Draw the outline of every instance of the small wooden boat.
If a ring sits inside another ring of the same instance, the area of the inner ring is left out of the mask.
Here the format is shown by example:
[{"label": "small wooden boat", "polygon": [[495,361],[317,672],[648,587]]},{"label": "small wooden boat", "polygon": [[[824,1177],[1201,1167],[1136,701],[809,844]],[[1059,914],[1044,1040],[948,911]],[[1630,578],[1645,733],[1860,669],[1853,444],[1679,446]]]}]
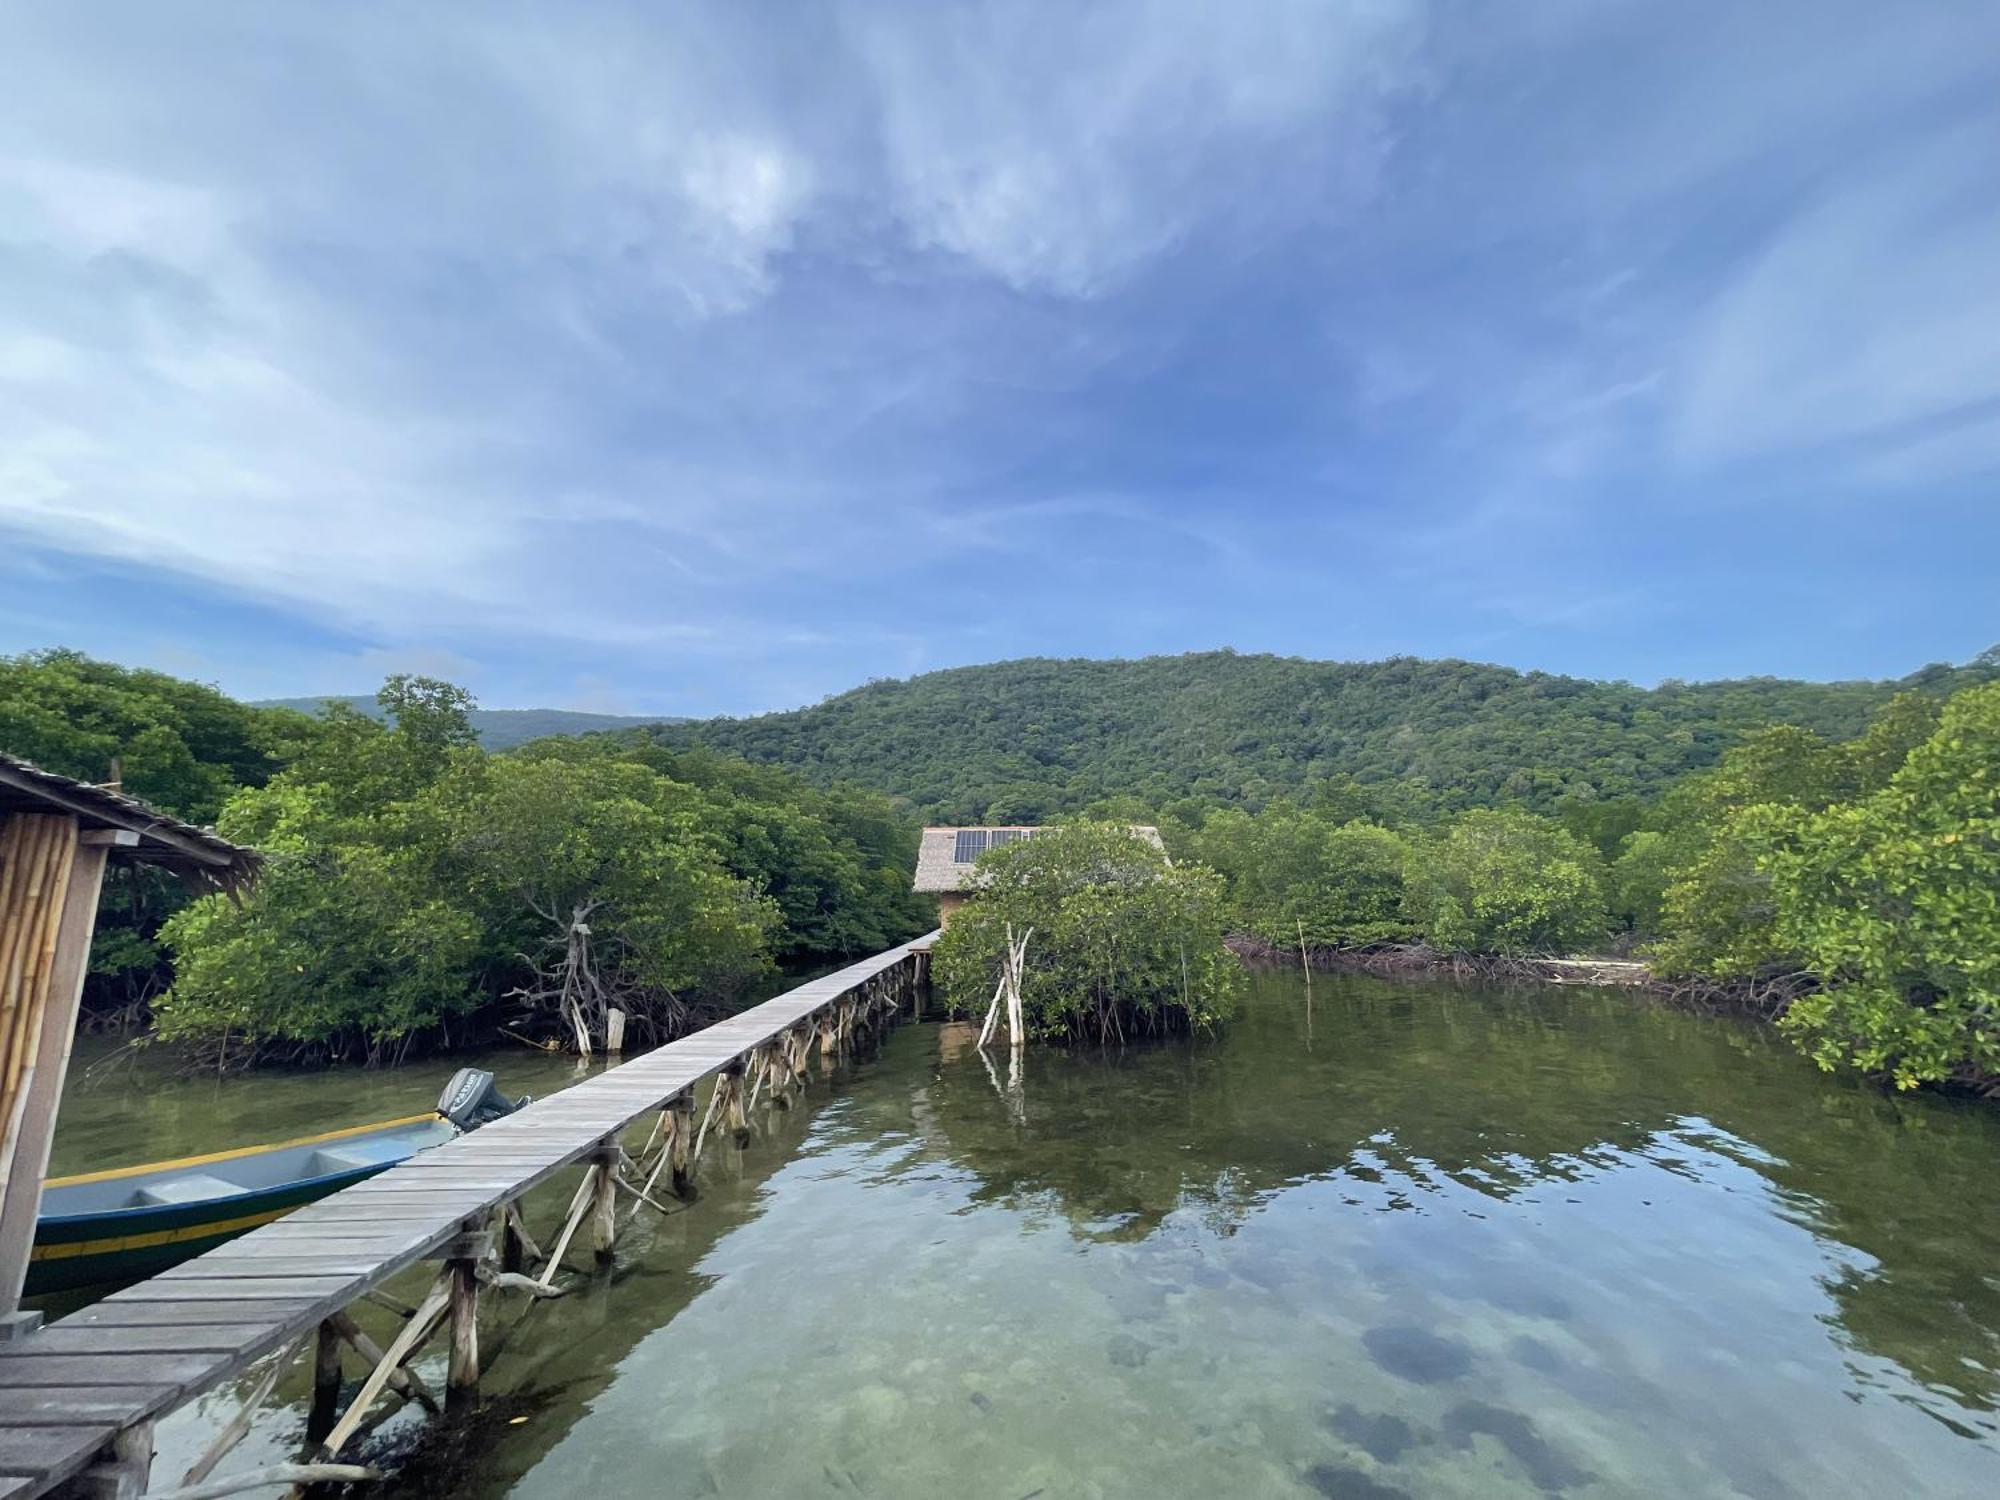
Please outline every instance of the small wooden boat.
[{"label": "small wooden boat", "polygon": [[25,1291],[29,1296],[148,1277],[304,1205],[359,1182],[527,1102],[507,1100],[494,1089],[491,1073],[461,1068],[434,1111],[276,1143],[49,1180],[45,1183]]}]

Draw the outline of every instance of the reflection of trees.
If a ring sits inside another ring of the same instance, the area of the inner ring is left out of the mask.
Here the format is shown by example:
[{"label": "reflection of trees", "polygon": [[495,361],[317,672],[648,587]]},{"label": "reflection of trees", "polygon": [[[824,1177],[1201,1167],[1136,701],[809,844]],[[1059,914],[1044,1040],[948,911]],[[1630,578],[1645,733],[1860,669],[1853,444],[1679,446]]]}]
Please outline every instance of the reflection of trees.
[{"label": "reflection of trees", "polygon": [[1994,1227],[1988,1176],[2000,1142],[2000,1122],[1989,1109],[1931,1098],[1888,1099],[1871,1086],[1826,1079],[1764,1030],[1654,1007],[1633,994],[1444,986],[1345,977],[1319,980],[1311,1050],[1293,976],[1264,976],[1225,1042],[1167,1044],[1112,1053],[1034,1051],[1028,1058],[1024,1119],[1015,1120],[978,1066],[942,1066],[916,1103],[917,1125],[940,1152],[977,1175],[976,1200],[1062,1214],[1087,1238],[1143,1240],[1174,1211],[1192,1211],[1226,1234],[1270,1195],[1305,1180],[1332,1177],[1419,1192],[1447,1181],[1503,1201],[1537,1185],[1627,1163],[1631,1153],[1712,1124],[1711,1144],[1762,1174],[1803,1227],[1854,1250],[1828,1278],[1842,1328],[1858,1350],[1893,1360],[1924,1382],[1982,1410],[2000,1399],[2000,1285],[1986,1276]]}]

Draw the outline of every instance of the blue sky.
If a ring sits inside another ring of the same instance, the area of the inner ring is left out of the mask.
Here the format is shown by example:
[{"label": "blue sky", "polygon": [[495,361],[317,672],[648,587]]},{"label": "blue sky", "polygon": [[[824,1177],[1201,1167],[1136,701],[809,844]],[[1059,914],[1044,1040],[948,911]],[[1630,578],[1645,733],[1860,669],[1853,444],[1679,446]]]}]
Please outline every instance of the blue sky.
[{"label": "blue sky", "polygon": [[1229,646],[1342,659],[1444,654],[1603,677],[1887,676],[2000,639],[2000,6],[1866,3],[1132,4],[765,3],[706,6],[14,5],[0,25],[0,652],[58,643],[208,679],[244,696],[367,690],[392,669],[452,675],[490,704],[703,714],[790,706],[880,676],[1026,654],[1127,655]]}]

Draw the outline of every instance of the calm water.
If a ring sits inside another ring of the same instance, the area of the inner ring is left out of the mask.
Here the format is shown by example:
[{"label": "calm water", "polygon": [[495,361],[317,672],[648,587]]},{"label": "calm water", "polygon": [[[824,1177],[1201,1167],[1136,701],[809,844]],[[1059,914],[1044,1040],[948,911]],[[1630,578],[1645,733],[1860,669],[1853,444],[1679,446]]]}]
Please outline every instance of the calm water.
[{"label": "calm water", "polygon": [[[1655,1010],[1626,994],[1319,979],[1309,1016],[1296,978],[1270,976],[1224,1039],[1102,1056],[1030,1054],[1018,1083],[966,1050],[961,1027],[904,1026],[882,1052],[712,1164],[698,1205],[632,1235],[614,1272],[582,1293],[529,1310],[496,1298],[484,1409],[456,1430],[394,1420],[372,1441],[407,1466],[386,1497],[855,1496],[1014,1500],[1084,1496],[1966,1496],[2000,1490],[1999,1112],[1826,1081],[1760,1030]],[[73,1091],[58,1152],[67,1169],[351,1122],[427,1103],[445,1067],[389,1074],[167,1084],[143,1070]],[[164,1424],[157,1484],[172,1479],[231,1407],[226,1392]],[[267,1412],[236,1465],[286,1456],[303,1416],[296,1404]],[[508,1084],[546,1092],[571,1070],[519,1052],[494,1059]]]}]

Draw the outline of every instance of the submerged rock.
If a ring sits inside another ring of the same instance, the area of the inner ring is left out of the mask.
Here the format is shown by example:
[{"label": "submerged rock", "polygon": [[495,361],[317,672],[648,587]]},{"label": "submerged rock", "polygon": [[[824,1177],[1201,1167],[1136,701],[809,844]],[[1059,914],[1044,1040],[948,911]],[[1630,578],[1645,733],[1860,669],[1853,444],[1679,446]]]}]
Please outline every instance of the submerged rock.
[{"label": "submerged rock", "polygon": [[1580,1467],[1540,1435],[1531,1419],[1521,1412],[1481,1402],[1465,1402],[1446,1412],[1442,1428],[1454,1447],[1471,1448],[1475,1433],[1497,1438],[1539,1488],[1553,1492],[1586,1482],[1595,1476]]},{"label": "submerged rock", "polygon": [[1111,1338],[1107,1345],[1108,1357],[1113,1365],[1128,1368],[1136,1368],[1145,1364],[1153,1350],[1153,1346],[1128,1334],[1121,1333]]},{"label": "submerged rock", "polygon": [[1390,1325],[1366,1331],[1361,1341],[1378,1367],[1403,1379],[1422,1384],[1432,1384],[1460,1378],[1470,1371],[1473,1360],[1472,1352],[1465,1344],[1413,1325]]},{"label": "submerged rock", "polygon": [[1332,1500],[1412,1500],[1407,1491],[1382,1483],[1362,1470],[1326,1464],[1315,1465],[1306,1472],[1305,1480],[1315,1492]]},{"label": "submerged rock", "polygon": [[1406,1421],[1390,1413],[1366,1413],[1350,1404],[1337,1408],[1328,1419],[1329,1428],[1339,1436],[1359,1447],[1378,1462],[1391,1463],[1419,1441],[1417,1434]]}]

